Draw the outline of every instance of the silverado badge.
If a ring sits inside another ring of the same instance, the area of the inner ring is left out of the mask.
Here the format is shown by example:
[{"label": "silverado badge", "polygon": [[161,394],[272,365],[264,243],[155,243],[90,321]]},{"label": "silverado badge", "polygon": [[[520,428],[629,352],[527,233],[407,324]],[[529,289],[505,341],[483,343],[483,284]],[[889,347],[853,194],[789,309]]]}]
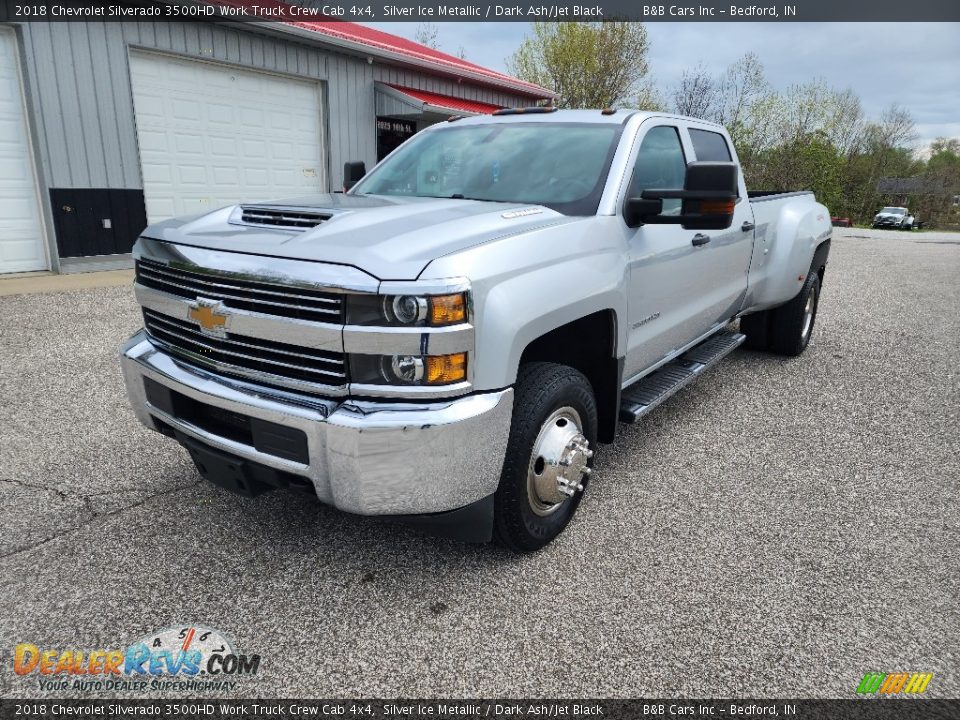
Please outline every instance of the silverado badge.
[{"label": "silverado badge", "polygon": [[188,317],[199,325],[202,332],[211,336],[224,337],[228,316],[222,312],[223,306],[222,301],[198,297],[196,301],[189,304]]}]

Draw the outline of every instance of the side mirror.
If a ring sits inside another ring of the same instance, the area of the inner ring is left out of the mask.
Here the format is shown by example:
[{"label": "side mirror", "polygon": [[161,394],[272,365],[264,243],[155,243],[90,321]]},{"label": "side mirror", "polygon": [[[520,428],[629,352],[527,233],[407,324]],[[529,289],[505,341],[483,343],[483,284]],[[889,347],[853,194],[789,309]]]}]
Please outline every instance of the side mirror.
[{"label": "side mirror", "polygon": [[627,199],[624,209],[624,218],[627,226],[633,228],[638,227],[661,214],[663,202],[659,199],[646,199],[639,197],[632,197]]},{"label": "side mirror", "polygon": [[679,215],[658,215],[644,221],[656,224],[681,224],[684,229],[725,229],[731,226],[738,195],[738,166],[732,162],[693,162],[687,165],[684,190],[646,190],[641,193],[642,200],[682,199],[682,209]]},{"label": "side mirror", "polygon": [[344,163],[343,182],[343,188],[345,192],[350,189],[366,175],[365,163],[361,161],[354,161]]}]

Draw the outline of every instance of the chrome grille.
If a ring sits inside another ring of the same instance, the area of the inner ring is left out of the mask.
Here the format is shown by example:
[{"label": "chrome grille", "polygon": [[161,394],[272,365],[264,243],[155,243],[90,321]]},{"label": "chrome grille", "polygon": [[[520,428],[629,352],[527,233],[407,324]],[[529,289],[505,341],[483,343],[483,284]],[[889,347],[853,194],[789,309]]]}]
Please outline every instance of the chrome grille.
[{"label": "chrome grille", "polygon": [[214,275],[183,269],[140,258],[136,263],[137,282],[145,286],[191,300],[201,297],[223,301],[225,305],[231,308],[302,320],[342,324],[342,297],[334,293],[326,293],[305,288],[276,285],[260,280],[248,280],[226,275]]},{"label": "chrome grille", "polygon": [[296,229],[308,229],[314,227],[331,218],[330,214],[316,212],[287,209],[267,208],[251,206],[241,206],[241,222],[245,224]]},{"label": "chrome grille", "polygon": [[228,333],[222,338],[205,335],[196,325],[144,308],[143,313],[147,333],[154,342],[172,354],[203,365],[213,367],[222,373],[273,385],[322,393],[323,389],[312,386],[341,386],[346,384],[347,378],[344,357],[341,353],[320,350]]}]

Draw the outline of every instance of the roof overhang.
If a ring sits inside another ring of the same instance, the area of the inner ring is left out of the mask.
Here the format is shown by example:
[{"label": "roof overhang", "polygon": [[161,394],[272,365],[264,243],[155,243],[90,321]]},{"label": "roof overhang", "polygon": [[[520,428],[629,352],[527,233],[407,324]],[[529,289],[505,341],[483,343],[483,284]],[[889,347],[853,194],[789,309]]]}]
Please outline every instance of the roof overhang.
[{"label": "roof overhang", "polygon": [[489,114],[500,108],[500,106],[468,100],[396,86],[380,82],[375,82],[375,90],[411,109],[410,115],[416,116],[427,114],[471,116]]}]

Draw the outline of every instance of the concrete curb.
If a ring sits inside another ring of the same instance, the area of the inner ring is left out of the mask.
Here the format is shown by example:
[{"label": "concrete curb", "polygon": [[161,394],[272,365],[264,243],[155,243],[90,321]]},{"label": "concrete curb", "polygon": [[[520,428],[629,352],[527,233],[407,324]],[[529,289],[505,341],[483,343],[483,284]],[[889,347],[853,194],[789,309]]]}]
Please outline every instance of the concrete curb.
[{"label": "concrete curb", "polygon": [[14,276],[0,277],[0,296],[65,292],[95,288],[112,287],[132,284],[134,277],[134,271],[130,269],[68,274],[57,274],[46,272],[18,274]]}]

